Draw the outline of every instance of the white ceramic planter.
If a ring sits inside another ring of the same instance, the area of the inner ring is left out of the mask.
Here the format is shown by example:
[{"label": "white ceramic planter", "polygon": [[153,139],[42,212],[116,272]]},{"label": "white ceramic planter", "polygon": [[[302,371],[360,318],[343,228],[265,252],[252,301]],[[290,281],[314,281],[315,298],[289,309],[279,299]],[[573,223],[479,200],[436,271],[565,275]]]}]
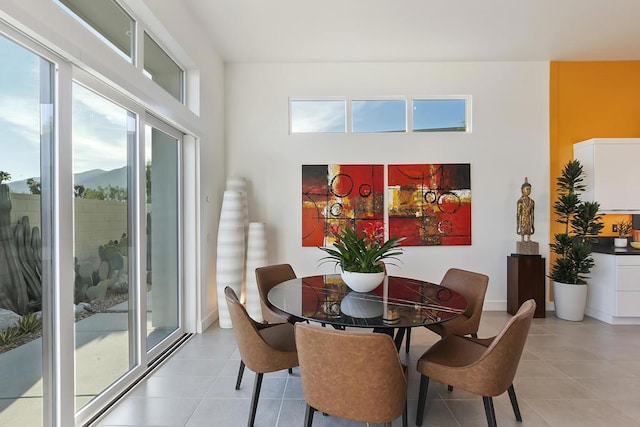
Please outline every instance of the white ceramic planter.
[{"label": "white ceramic planter", "polygon": [[256,322],[262,322],[263,319],[259,293],[255,273],[255,268],[267,266],[267,252],[266,229],[265,223],[257,222],[249,222],[246,257],[245,290],[245,305],[248,313]]},{"label": "white ceramic planter", "polygon": [[341,273],[341,277],[343,281],[348,287],[357,292],[370,292],[381,284],[384,279],[385,272],[371,273],[364,273],[343,271]]},{"label": "white ceramic planter", "polygon": [[628,241],[628,239],[626,238],[614,238],[614,247],[618,247],[622,248],[627,247]]},{"label": "white ceramic planter", "polygon": [[555,309],[555,313],[558,318],[571,321],[582,321],[584,317],[584,313],[586,305],[588,286],[585,284],[567,284],[553,281],[553,285]]},{"label": "white ceramic planter", "polygon": [[242,209],[243,221],[245,228],[245,232],[248,228],[249,223],[248,202],[248,184],[247,180],[243,177],[229,177],[226,182],[226,190],[230,191],[234,191],[242,193]]},{"label": "white ceramic planter", "polygon": [[245,232],[243,214],[243,193],[232,191],[225,191],[222,204],[218,231],[217,248],[216,276],[218,303],[219,324],[221,328],[231,328],[232,326],[224,293],[224,288],[229,285],[241,299],[242,297],[242,286],[244,274],[245,258]]}]

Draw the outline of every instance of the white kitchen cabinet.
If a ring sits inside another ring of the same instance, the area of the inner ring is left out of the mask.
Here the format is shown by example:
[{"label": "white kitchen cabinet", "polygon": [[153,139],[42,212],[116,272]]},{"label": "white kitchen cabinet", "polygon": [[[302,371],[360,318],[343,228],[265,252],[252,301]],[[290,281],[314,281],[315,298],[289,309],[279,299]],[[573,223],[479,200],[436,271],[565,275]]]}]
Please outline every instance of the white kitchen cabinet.
[{"label": "white kitchen cabinet", "polygon": [[574,158],[579,160],[584,167],[586,190],[581,198],[586,201],[596,201],[600,203],[600,211],[605,212],[620,213],[640,211],[640,192],[637,187],[640,182],[640,138],[594,138],[573,145]]},{"label": "white kitchen cabinet", "polygon": [[640,255],[616,255],[597,253],[592,253],[595,263],[588,280],[588,287],[587,306],[585,311],[587,315],[612,324],[640,324]]}]

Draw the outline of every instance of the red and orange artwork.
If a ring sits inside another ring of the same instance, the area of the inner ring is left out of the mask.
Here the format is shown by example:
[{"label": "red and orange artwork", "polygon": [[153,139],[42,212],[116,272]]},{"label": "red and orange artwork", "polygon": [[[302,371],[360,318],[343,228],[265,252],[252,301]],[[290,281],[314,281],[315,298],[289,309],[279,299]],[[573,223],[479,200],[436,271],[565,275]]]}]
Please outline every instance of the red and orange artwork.
[{"label": "red and orange artwork", "polygon": [[405,165],[388,165],[388,197],[389,237],[407,237],[401,244],[409,246],[471,245],[471,201],[470,164],[405,164]]},{"label": "red and orange artwork", "polygon": [[323,246],[330,245],[333,241],[329,231],[333,227],[352,227],[358,232],[369,226],[384,227],[384,170],[383,165],[326,165],[302,165],[302,246]]}]

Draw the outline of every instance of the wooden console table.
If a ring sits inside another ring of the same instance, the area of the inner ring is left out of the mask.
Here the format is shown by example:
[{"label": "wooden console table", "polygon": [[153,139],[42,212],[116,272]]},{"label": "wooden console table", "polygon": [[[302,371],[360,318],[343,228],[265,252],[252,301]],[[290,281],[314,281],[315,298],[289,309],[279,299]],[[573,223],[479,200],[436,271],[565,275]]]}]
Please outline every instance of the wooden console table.
[{"label": "wooden console table", "polygon": [[529,255],[513,254],[507,257],[507,312],[512,315],[515,315],[521,304],[528,299],[534,299],[537,306],[533,317],[540,318],[545,317],[545,259],[539,255]]}]

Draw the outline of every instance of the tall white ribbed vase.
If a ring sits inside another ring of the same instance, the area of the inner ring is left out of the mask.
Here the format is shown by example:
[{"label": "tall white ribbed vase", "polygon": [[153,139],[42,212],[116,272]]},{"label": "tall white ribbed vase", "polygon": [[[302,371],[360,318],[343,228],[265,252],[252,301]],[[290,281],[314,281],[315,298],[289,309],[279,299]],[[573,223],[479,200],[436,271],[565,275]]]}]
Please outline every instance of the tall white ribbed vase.
[{"label": "tall white ribbed vase", "polygon": [[248,314],[255,320],[259,322],[263,320],[259,293],[255,273],[255,268],[266,266],[268,261],[267,258],[267,250],[266,227],[265,223],[257,222],[250,222],[249,225],[247,243],[245,284],[246,288],[245,299],[245,303]]},{"label": "tall white ribbed vase", "polygon": [[243,177],[231,177],[227,178],[226,185],[226,190],[231,191],[237,191],[243,193],[243,211],[244,223],[245,229],[248,229],[249,220],[248,207],[248,184],[247,180]]},{"label": "tall white ribbed vase", "polygon": [[[242,195],[242,213],[244,228],[245,246],[248,232],[249,219],[248,204],[248,181],[243,177],[229,177],[226,181],[226,190],[240,192]],[[238,294],[239,299],[244,304],[246,300],[246,278],[243,276],[241,290]],[[243,267],[243,275],[245,272]]]},{"label": "tall white ribbed vase", "polygon": [[218,231],[217,248],[217,258],[216,269],[219,321],[220,328],[231,328],[232,326],[224,293],[224,288],[229,285],[240,297],[242,290],[245,260],[245,232],[243,214],[243,193],[235,191],[225,191],[222,204]]}]

